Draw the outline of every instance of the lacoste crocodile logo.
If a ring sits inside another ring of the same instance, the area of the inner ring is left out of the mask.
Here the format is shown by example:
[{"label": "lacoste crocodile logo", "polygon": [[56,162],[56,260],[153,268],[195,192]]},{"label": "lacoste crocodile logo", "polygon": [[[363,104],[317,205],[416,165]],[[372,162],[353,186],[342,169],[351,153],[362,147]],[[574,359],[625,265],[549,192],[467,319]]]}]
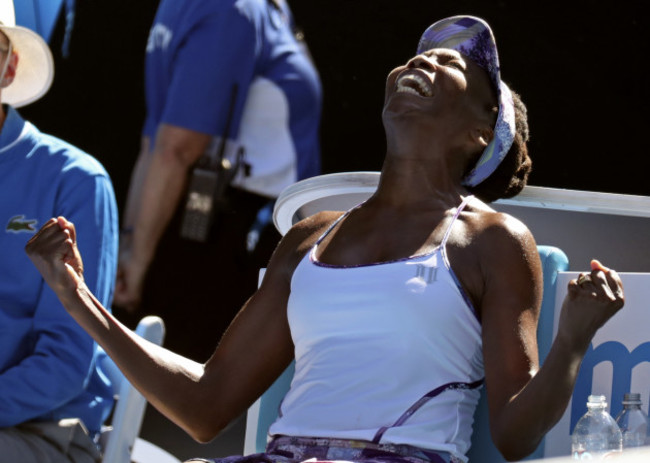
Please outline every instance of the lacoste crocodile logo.
[{"label": "lacoste crocodile logo", "polygon": [[32,233],[36,231],[36,228],[33,226],[37,223],[37,219],[25,219],[25,215],[19,215],[11,218],[7,224],[6,229],[7,232],[18,233],[24,232],[28,233]]}]

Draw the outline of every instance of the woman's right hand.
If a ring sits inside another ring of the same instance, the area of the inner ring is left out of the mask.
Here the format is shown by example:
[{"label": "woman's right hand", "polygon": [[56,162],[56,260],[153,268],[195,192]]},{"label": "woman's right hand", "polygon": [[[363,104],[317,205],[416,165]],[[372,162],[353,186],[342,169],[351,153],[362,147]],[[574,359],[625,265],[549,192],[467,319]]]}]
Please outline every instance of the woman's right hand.
[{"label": "woman's right hand", "polygon": [[74,224],[63,217],[51,218],[28,242],[25,248],[26,252],[47,283],[60,298],[70,291],[75,291],[83,280],[83,262],[77,246],[75,229]]}]

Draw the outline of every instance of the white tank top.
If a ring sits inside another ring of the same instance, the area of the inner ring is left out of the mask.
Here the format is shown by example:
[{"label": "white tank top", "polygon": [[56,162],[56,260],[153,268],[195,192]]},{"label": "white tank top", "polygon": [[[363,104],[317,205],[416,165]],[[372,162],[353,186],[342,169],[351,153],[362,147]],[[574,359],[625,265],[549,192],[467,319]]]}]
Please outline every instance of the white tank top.
[{"label": "white tank top", "polygon": [[484,374],[480,323],[470,302],[449,265],[445,245],[454,222],[471,197],[467,197],[457,210],[440,245],[431,253],[383,263],[348,267],[334,266],[318,262],[315,258],[318,245],[336,223],[319,240],[294,270],[288,307],[288,317],[295,349],[295,373],[290,389],[282,403],[279,418],[270,428],[270,435],[340,438],[409,445],[448,452],[463,460],[470,445],[473,416]]}]

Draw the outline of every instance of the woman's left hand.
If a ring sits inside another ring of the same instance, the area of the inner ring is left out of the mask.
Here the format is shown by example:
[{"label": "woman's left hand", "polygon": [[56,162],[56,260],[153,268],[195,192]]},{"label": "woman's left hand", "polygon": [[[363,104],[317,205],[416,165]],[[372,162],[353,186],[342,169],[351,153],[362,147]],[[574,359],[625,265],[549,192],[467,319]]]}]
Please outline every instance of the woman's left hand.
[{"label": "woman's left hand", "polygon": [[566,336],[569,340],[578,341],[585,349],[598,329],[602,326],[624,306],[624,296],[623,285],[617,272],[604,266],[597,260],[591,260],[591,272],[583,272],[575,279],[569,282],[567,296],[564,301],[558,329],[558,336]]},{"label": "woman's left hand", "polygon": [[68,291],[75,291],[83,279],[83,263],[77,247],[75,226],[63,217],[51,218],[28,242],[25,249],[29,257],[50,287],[61,297]]}]

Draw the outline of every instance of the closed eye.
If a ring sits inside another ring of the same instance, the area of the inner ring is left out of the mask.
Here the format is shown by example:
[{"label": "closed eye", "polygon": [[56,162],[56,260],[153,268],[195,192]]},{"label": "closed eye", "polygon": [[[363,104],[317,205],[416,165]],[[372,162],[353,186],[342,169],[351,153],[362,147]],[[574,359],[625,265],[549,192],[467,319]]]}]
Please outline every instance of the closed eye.
[{"label": "closed eye", "polygon": [[467,65],[464,58],[458,51],[450,49],[431,49],[423,54],[429,58],[437,61],[438,64],[456,69],[465,72],[467,69]]},{"label": "closed eye", "polygon": [[455,68],[461,71],[466,71],[466,66],[464,62],[459,60],[452,60],[448,61],[443,65],[450,67]]}]

